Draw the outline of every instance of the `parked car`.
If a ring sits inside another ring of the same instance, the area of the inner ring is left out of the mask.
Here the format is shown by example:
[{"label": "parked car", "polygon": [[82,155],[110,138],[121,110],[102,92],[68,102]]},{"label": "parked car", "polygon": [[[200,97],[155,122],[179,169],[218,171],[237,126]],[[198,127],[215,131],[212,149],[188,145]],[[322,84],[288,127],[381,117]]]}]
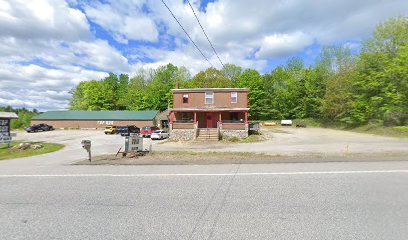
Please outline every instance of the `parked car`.
[{"label": "parked car", "polygon": [[153,132],[161,129],[155,126],[144,126],[141,130],[140,135],[143,137],[150,137]]},{"label": "parked car", "polygon": [[25,131],[29,132],[28,133],[32,132],[45,131],[49,131],[54,130],[53,126],[45,124],[35,124],[31,126],[25,128]]},{"label": "parked car", "polygon": [[161,130],[157,130],[159,131],[154,131],[151,135],[151,139],[164,139],[169,137],[169,133],[166,133],[168,132]]},{"label": "parked car", "polygon": [[104,131],[105,134],[115,134],[117,130],[117,127],[115,126],[107,126]]},{"label": "parked car", "polygon": [[135,126],[130,125],[128,126],[118,126],[116,132],[116,133],[121,135],[122,136],[129,136],[131,133],[138,134],[140,133],[140,128],[139,128]]}]

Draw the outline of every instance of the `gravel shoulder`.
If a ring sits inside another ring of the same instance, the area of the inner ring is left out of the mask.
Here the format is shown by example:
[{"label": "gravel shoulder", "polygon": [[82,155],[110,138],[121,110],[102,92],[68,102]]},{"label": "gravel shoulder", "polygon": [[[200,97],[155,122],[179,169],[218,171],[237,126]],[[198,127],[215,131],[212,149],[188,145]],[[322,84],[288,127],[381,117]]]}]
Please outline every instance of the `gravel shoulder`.
[{"label": "gravel shoulder", "polygon": [[275,128],[263,128],[262,133],[266,140],[261,142],[249,143],[227,143],[223,142],[207,143],[183,142],[170,142],[155,146],[155,151],[183,151],[206,152],[214,151],[217,152],[250,152],[267,154],[271,155],[294,156],[314,155],[327,156],[340,156],[360,154],[377,154],[381,155],[388,154],[392,155],[399,154],[399,155],[408,154],[408,139],[396,138],[336,130],[320,128],[307,128],[277,127]]},{"label": "gravel shoulder", "polygon": [[[228,163],[252,163],[307,162],[348,161],[408,160],[408,139],[387,137],[383,137],[375,135],[319,128],[309,128],[301,129],[289,127],[272,127],[262,129],[264,141],[251,143],[209,142],[187,142],[153,141],[144,138],[145,144],[152,144],[153,154],[139,159],[102,160],[91,164],[125,165],[164,164],[205,164]],[[110,156],[118,151],[124,144],[124,138],[117,135],[106,135],[100,130],[57,130],[49,132],[30,133],[18,132],[16,140],[25,141],[40,141],[63,144],[67,147],[60,151],[29,159],[38,164],[50,164],[54,165],[67,164],[88,164],[86,151],[82,149],[80,142],[84,139],[91,140],[93,156]]]}]

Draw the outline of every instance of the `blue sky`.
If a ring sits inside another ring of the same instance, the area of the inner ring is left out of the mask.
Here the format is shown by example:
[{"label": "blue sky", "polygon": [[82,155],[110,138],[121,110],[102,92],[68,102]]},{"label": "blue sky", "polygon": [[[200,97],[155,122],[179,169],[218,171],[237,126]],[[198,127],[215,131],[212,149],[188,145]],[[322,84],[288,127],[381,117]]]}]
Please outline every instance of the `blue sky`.
[{"label": "blue sky", "polygon": [[[210,66],[191,43],[160,0],[127,0],[105,1],[89,0],[85,1],[73,0],[58,1],[48,0],[0,0],[0,83],[0,106],[10,105],[14,107],[36,108],[42,110],[68,109],[69,90],[82,81],[104,78],[108,72],[134,74],[144,69],[153,69],[168,63],[186,67],[192,75]],[[407,15],[408,9],[406,0],[385,1],[381,0],[340,1],[330,0],[316,0],[312,1],[296,0],[214,0],[208,1],[190,0],[202,24],[223,62],[257,70],[264,74],[294,57],[301,57],[307,65],[313,64],[323,45],[348,45],[355,51],[359,50],[360,43],[368,38],[377,24],[393,16]],[[195,42],[214,66],[222,67],[202,32],[186,0],[166,0],[166,2]]]}]

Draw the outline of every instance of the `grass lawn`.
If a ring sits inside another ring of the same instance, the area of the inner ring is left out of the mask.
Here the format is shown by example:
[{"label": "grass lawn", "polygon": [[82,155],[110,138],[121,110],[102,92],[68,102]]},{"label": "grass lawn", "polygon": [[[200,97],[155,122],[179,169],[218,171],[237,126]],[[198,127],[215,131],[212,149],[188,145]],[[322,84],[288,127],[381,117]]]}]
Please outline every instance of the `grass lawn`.
[{"label": "grass lawn", "polygon": [[399,126],[389,127],[373,125],[368,125],[364,126],[358,127],[349,130],[362,133],[376,134],[377,135],[393,137],[408,138],[408,126]]},{"label": "grass lawn", "polygon": [[249,143],[260,142],[265,140],[263,136],[261,135],[249,135],[249,136],[243,139],[241,139],[237,137],[226,138],[222,140],[222,142],[229,143],[229,142],[244,143]]},{"label": "grass lawn", "polygon": [[39,144],[43,145],[43,148],[37,149],[32,149],[30,148],[25,150],[13,149],[12,147],[18,144],[22,142],[16,142],[14,141],[9,149],[8,145],[2,144],[0,144],[0,160],[1,160],[26,157],[43,154],[53,152],[61,149],[65,146],[61,144],[60,144],[38,142],[30,142],[33,144]]}]

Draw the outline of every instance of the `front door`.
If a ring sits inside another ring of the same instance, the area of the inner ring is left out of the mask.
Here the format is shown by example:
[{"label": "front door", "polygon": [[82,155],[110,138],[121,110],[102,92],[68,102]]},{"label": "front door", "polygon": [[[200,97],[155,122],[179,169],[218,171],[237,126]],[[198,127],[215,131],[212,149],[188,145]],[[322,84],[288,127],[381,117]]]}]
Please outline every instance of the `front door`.
[{"label": "front door", "polygon": [[206,122],[206,128],[213,128],[214,126],[213,122],[214,114],[212,113],[207,113],[205,114]]}]

